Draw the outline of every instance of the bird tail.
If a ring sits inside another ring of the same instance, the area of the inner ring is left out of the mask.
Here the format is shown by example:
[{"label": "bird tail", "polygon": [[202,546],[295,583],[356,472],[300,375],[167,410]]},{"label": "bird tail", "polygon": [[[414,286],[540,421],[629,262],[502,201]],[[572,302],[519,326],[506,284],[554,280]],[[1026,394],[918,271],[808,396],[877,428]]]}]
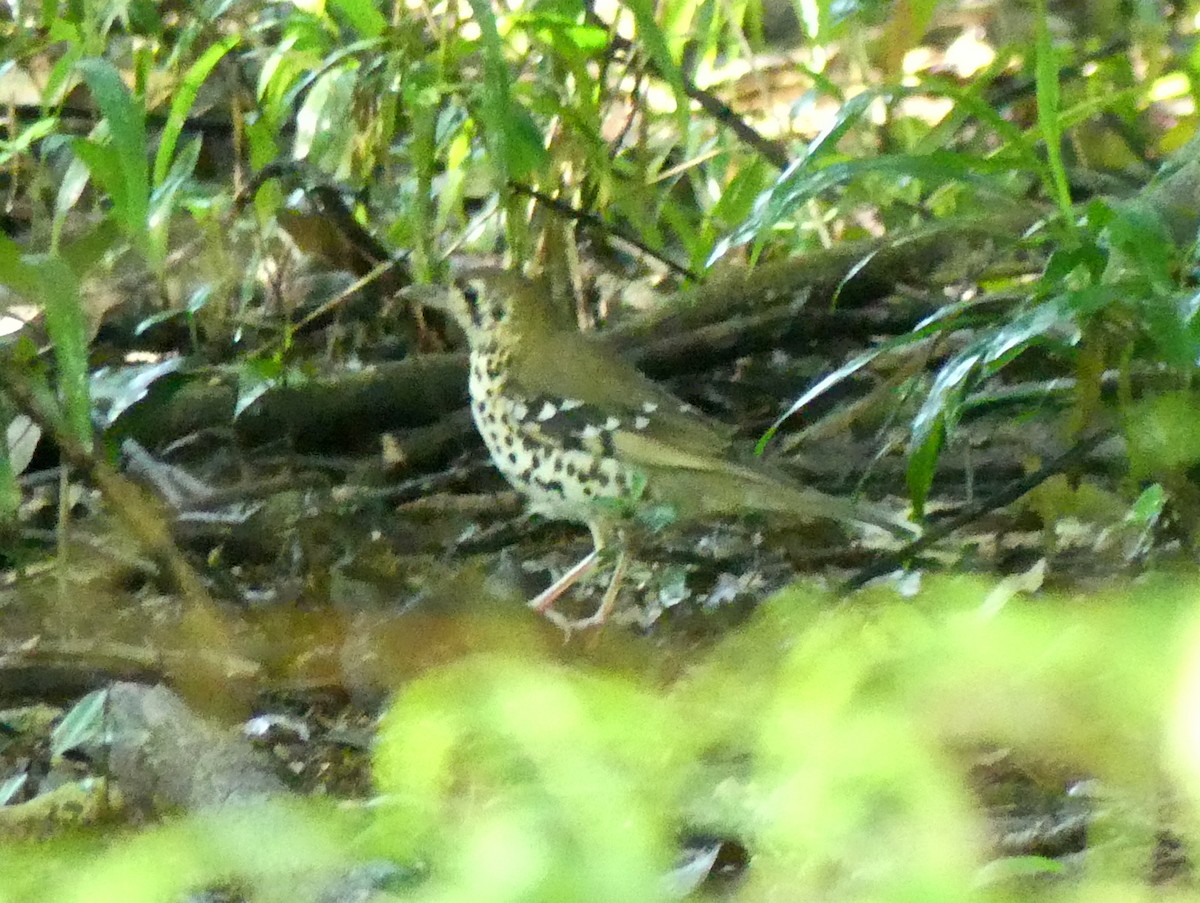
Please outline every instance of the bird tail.
[{"label": "bird tail", "polygon": [[824,519],[861,526],[866,525],[880,528],[894,535],[909,539],[919,535],[919,529],[900,514],[875,504],[827,494],[818,490],[771,478],[766,482],[757,474],[752,474],[756,479],[746,480],[744,488],[747,504],[758,510],[796,518],[801,521]]},{"label": "bird tail", "polygon": [[[877,527],[908,541],[921,534],[919,528],[900,514],[882,506],[831,495],[797,483],[786,476],[770,470],[727,465],[721,469],[707,472],[702,482],[703,491],[696,494],[694,485],[681,485],[676,492],[668,484],[680,473],[667,471],[649,476],[648,486],[664,488],[668,498],[684,499],[682,493],[691,488],[692,498],[684,501],[685,507],[694,507],[704,516],[730,515],[748,511],[756,511],[780,516],[800,523],[823,519],[852,525]],[[680,484],[687,484],[690,479],[680,479]]]},{"label": "bird tail", "polygon": [[805,486],[773,468],[762,463],[742,464],[670,446],[630,432],[617,434],[616,445],[628,463],[644,476],[650,493],[665,502],[682,516],[707,516],[736,514],[749,510],[778,514],[803,522],[818,519],[827,519],[845,523],[876,526],[909,540],[920,534],[919,530],[904,518],[880,507],[833,496]]}]

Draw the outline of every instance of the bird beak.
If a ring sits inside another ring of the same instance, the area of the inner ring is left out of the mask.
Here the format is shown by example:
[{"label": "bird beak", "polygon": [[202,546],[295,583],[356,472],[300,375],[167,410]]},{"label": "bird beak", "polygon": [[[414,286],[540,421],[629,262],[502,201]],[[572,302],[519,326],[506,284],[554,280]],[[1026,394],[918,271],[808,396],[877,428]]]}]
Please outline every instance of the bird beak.
[{"label": "bird beak", "polygon": [[444,311],[448,310],[450,303],[450,291],[447,287],[429,284],[413,284],[402,289],[398,294],[402,299]]}]

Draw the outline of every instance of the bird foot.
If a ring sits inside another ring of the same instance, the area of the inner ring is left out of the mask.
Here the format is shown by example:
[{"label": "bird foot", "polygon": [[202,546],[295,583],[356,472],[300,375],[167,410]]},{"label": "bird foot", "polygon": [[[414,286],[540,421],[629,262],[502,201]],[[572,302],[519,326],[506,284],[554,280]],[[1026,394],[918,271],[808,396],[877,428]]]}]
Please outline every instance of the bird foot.
[{"label": "bird foot", "polygon": [[573,633],[590,630],[594,628],[598,630],[604,626],[608,619],[608,612],[604,612],[599,609],[589,617],[576,619],[570,618],[553,609],[549,609],[541,613],[548,621],[560,629],[564,635],[564,643],[569,642]]},{"label": "bird foot", "polygon": [[[530,607],[536,610],[565,633],[564,642],[570,639],[572,632],[600,628],[604,626],[616,605],[619,591],[627,566],[627,558],[623,548],[618,554],[609,583],[601,603],[593,614],[587,618],[571,619],[550,607],[566,587],[559,588],[565,577],[529,603]],[[589,569],[594,566],[598,553],[594,552],[568,574],[580,569],[586,563]],[[559,590],[546,602],[541,599],[554,589]],[[576,574],[571,582],[575,582],[580,575]]]},{"label": "bird foot", "polygon": [[564,633],[564,642],[568,641],[573,633],[603,627],[611,612],[611,606],[603,602],[592,615],[584,618],[571,618],[551,607],[539,609],[535,600],[529,603],[529,607],[535,610]]}]

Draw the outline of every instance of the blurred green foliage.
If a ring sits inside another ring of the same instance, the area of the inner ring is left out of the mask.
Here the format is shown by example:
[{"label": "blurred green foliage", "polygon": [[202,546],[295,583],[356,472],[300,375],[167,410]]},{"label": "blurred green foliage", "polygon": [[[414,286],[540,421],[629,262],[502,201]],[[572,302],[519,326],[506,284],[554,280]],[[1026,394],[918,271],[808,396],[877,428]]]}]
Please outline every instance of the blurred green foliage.
[{"label": "blurred green foliage", "polygon": [[[24,877],[0,883],[0,901],[166,901],[189,887],[218,882],[262,891],[255,899],[273,899],[332,879],[350,861],[381,858],[418,868],[413,900],[663,900],[676,837],[692,832],[737,838],[754,852],[748,873],[731,899],[754,901],[819,897],[882,900],[1088,899],[1141,885],[1153,846],[1152,821],[1165,775],[1193,788],[1200,765],[1200,669],[1194,581],[1160,579],[1098,595],[1021,598],[980,579],[934,578],[911,600],[874,590],[855,608],[837,607],[825,593],[799,587],[779,595],[678,679],[665,685],[567,668],[542,660],[477,656],[440,668],[401,688],[379,731],[375,758],[379,797],[373,807],[350,818],[307,807],[230,808],[184,818],[145,833],[93,848],[0,851],[0,873]],[[1089,774],[1102,785],[1106,804],[1097,816],[1080,884],[1024,885],[1020,875],[1053,871],[1053,863],[989,861],[983,818],[965,777],[982,749],[1004,748],[1069,774]]]}]

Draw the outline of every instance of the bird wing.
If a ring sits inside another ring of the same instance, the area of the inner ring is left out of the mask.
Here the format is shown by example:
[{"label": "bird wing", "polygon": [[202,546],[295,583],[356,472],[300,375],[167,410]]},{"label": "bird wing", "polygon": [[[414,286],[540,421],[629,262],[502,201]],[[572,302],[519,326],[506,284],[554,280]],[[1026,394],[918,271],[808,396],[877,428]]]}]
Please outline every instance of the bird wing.
[{"label": "bird wing", "polygon": [[879,506],[831,495],[803,485],[767,466],[745,466],[707,455],[692,454],[657,442],[651,437],[628,432],[618,432],[614,438],[615,447],[622,461],[645,474],[650,493],[685,510],[698,510],[714,514],[754,510],[784,514],[801,521],[823,518],[845,523],[870,524],[907,538],[915,533],[913,526],[896,514]]},{"label": "bird wing", "polygon": [[685,454],[708,455],[719,458],[731,448],[734,428],[710,419],[651,380],[616,353],[578,334],[560,333],[538,343],[534,359],[527,350],[519,350],[512,362],[509,391],[540,402],[549,401],[562,407],[563,418],[556,423],[560,428],[576,432],[591,424],[611,432],[628,431],[642,435]]}]

